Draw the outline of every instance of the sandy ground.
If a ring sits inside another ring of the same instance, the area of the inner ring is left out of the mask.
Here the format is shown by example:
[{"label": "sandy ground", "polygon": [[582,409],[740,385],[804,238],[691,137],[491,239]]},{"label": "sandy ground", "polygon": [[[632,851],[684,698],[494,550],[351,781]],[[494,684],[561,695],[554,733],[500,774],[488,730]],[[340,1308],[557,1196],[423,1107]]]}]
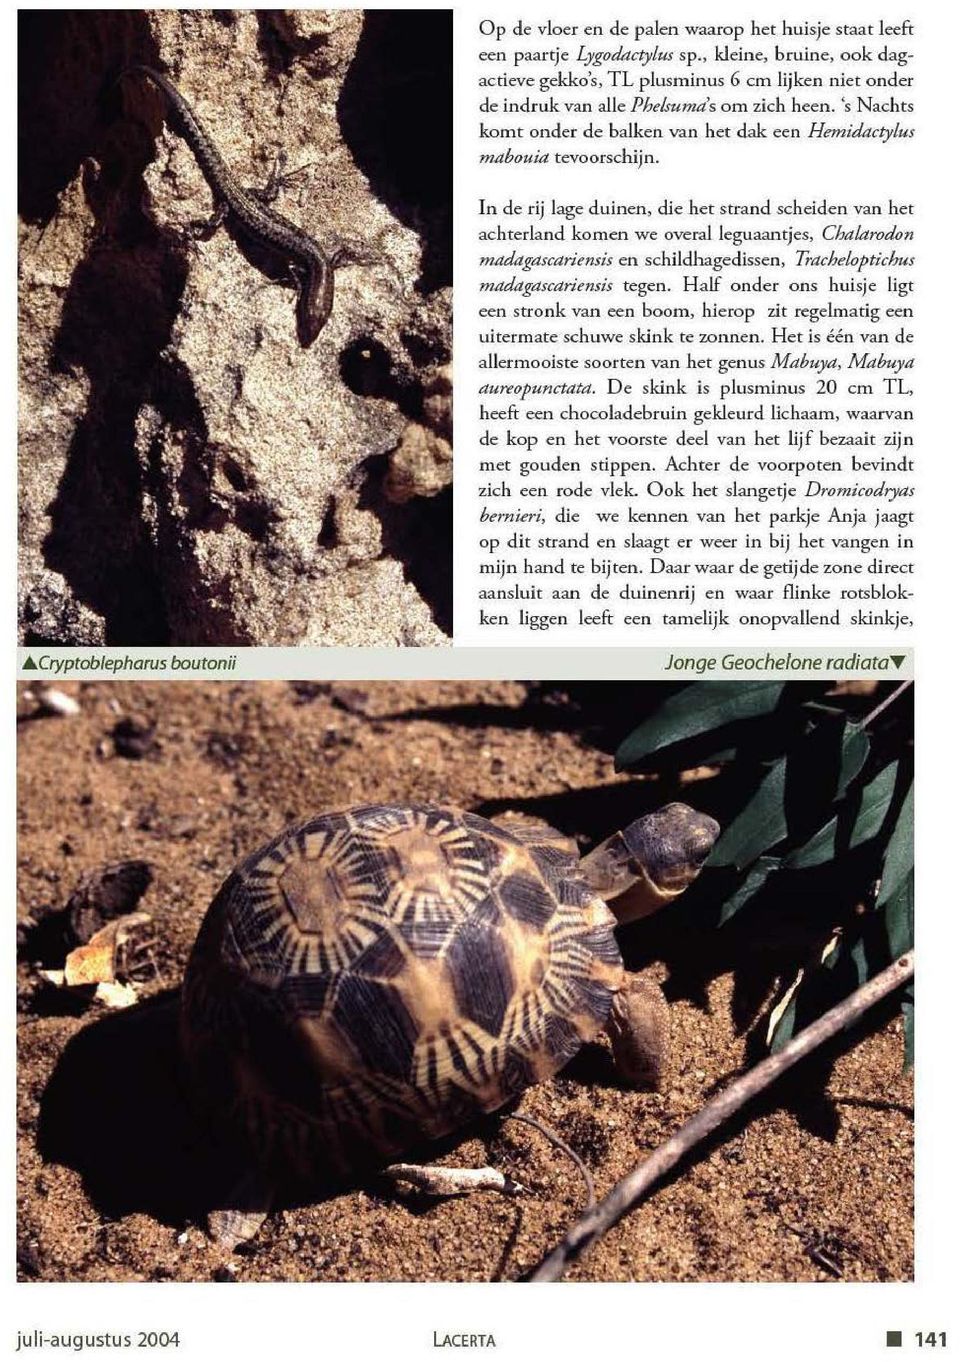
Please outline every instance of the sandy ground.
[{"label": "sandy ground", "polygon": [[[204,1234],[203,1219],[225,1170],[189,1112],[175,1042],[176,989],[203,911],[234,861],[293,820],[324,809],[379,798],[450,801],[490,815],[509,807],[545,816],[587,844],[675,792],[655,781],[616,776],[602,734],[582,732],[563,706],[528,703],[526,688],[514,683],[190,683],[67,686],[83,706],[79,717],[32,719],[30,702],[21,699],[19,787],[19,916],[63,905],[81,874],[106,862],[142,857],[155,874],[141,905],[156,917],[158,975],[135,1008],[113,1013],[43,985],[28,960],[19,970],[19,1270],[21,1278],[51,1280],[411,1280],[516,1278],[536,1264],[578,1211],[582,1189],[572,1169],[535,1131],[494,1120],[443,1155],[446,1162],[505,1167],[530,1190],[515,1201],[488,1194],[442,1202],[399,1200],[374,1180],[313,1205],[286,1206],[273,1214],[254,1242],[228,1259]],[[652,1196],[569,1273],[578,1280],[903,1280],[913,1275],[912,1082],[902,1071],[902,1034],[893,1008],[812,1061]],[[722,947],[714,930],[679,943],[650,922],[622,933],[628,964],[657,960],[671,1003],[673,1060],[669,1079],[659,1095],[619,1088],[605,1046],[588,1046],[560,1076],[526,1094],[521,1109],[552,1123],[591,1166],[601,1195],[742,1066],[756,1041],[756,1021],[773,979],[773,946]],[[113,732],[130,716],[156,728],[140,756],[123,756]],[[689,801],[711,810],[711,780],[687,788]],[[624,687],[611,687],[612,710]]]}]

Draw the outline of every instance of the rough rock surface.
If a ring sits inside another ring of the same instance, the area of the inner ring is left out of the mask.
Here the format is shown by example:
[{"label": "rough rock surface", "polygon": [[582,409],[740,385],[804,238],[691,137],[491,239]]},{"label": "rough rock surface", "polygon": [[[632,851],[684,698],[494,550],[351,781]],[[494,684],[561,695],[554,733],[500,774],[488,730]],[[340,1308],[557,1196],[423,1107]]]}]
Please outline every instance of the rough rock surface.
[{"label": "rough rock surface", "polygon": [[[443,642],[450,630],[451,558],[449,152],[449,16],[441,12],[341,11],[33,11],[21,25],[21,628],[23,640],[53,643],[419,645]],[[320,240],[338,235],[362,242],[377,262],[337,269],[333,315],[309,349],[297,343],[292,282],[224,227],[201,236],[192,228],[212,215],[213,197],[188,146],[167,124],[162,96],[140,76],[117,77],[133,62],[164,69],[178,85],[243,184],[263,185],[280,151],[296,177],[283,185],[275,208]]]}]

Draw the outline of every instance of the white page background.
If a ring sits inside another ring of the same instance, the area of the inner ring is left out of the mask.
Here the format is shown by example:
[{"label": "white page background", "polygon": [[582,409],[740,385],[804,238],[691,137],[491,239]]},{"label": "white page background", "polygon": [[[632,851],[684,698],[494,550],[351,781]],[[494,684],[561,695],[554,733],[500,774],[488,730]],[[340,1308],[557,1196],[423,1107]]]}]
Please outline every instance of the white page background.
[{"label": "white page background", "polygon": [[[14,1353],[18,1331],[101,1332],[178,1329],[182,1346],[163,1355],[195,1359],[284,1357],[410,1359],[452,1355],[433,1348],[433,1331],[493,1333],[498,1346],[487,1355],[514,1358],[775,1358],[907,1356],[914,1331],[948,1331],[956,1322],[956,1001],[957,991],[956,742],[958,696],[957,625],[957,308],[956,101],[960,78],[955,7],[924,0],[901,12],[844,0],[818,11],[795,4],[697,4],[689,1],[660,9],[663,19],[717,21],[742,17],[911,18],[918,24],[923,113],[921,142],[896,161],[907,180],[888,187],[921,203],[926,258],[917,306],[923,308],[922,396],[917,451],[922,458],[920,618],[916,644],[919,763],[918,838],[917,1281],[908,1284],[852,1285],[566,1284],[540,1289],[511,1285],[15,1284],[13,917],[15,803],[13,697],[15,562],[14,212],[15,38],[13,10],[3,13],[4,192],[6,239],[2,399],[6,435],[4,592],[10,671],[0,794],[0,834],[8,876],[10,911],[3,944],[11,990],[4,1041],[3,1240],[3,1347]],[[557,0],[553,6],[464,5],[457,12],[457,206],[458,370],[465,375],[472,357],[473,213],[478,191],[472,166],[474,93],[468,88],[474,24],[482,16],[566,17],[641,16],[636,6],[576,6]],[[845,159],[841,145],[791,148],[790,164],[764,166],[764,192],[858,192],[895,161],[868,147]],[[477,450],[475,416],[466,402],[457,416],[460,514]],[[696,185],[679,179],[678,190],[708,198],[737,176],[735,162],[696,165]],[[905,1349],[897,1355],[883,1349],[886,1329],[903,1329]],[[536,658],[526,650],[518,653],[513,675],[536,675]],[[580,656],[579,674],[595,674],[588,647]],[[462,573],[471,572],[470,555],[457,551]],[[88,1356],[116,1356],[120,1350],[90,1349]],[[777,644],[819,642],[777,636]],[[749,175],[757,175],[756,151],[751,150]],[[770,639],[741,637],[741,644],[769,643]],[[683,177],[679,159],[667,173]]]}]

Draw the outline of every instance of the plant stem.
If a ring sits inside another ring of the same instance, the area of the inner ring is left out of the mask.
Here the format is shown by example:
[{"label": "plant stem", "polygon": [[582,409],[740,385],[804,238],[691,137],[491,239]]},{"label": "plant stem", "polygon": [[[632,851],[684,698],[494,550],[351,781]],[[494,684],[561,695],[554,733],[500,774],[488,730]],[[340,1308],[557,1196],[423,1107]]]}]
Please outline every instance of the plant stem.
[{"label": "plant stem", "polygon": [[865,729],[871,722],[913,684],[913,680],[905,680],[897,687],[879,704],[862,719],[858,726],[861,730]]}]

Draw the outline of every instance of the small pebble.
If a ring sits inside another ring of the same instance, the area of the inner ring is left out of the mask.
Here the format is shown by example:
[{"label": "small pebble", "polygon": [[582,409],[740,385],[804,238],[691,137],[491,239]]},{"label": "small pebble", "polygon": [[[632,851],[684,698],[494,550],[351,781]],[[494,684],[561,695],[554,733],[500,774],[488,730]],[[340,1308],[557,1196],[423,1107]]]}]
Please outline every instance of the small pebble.
[{"label": "small pebble", "polygon": [[125,758],[136,760],[145,758],[159,747],[155,737],[156,725],[134,716],[128,716],[118,721],[111,733],[116,753]]},{"label": "small pebble", "polygon": [[37,682],[25,693],[28,698],[34,700],[40,710],[47,714],[63,717],[71,717],[81,713],[81,707],[75,698],[52,686],[47,683]]}]

